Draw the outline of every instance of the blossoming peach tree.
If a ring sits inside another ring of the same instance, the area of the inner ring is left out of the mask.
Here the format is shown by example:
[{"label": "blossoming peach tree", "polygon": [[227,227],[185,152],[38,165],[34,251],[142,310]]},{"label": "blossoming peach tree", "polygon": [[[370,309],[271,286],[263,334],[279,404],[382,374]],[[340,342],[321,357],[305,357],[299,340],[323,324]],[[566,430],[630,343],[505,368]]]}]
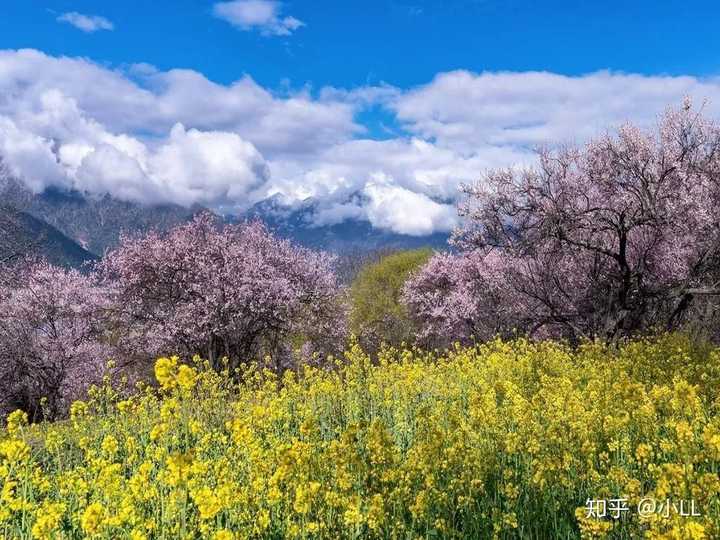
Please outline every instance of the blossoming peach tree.
[{"label": "blossoming peach tree", "polygon": [[720,127],[697,112],[688,102],[681,109],[666,111],[655,131],[645,131],[633,125],[624,125],[616,134],[599,137],[583,146],[540,150],[537,167],[492,171],[475,185],[464,187],[467,200],[459,207],[466,224],[453,238],[461,252],[456,255],[438,254],[406,284],[404,299],[422,329],[420,339],[426,343],[441,343],[456,339],[484,338],[516,329],[535,335],[571,338],[600,337],[612,340],[656,327],[673,329],[691,321],[713,328],[720,273]]},{"label": "blossoming peach tree", "polygon": [[125,350],[141,352],[152,357],[167,354],[201,354],[218,368],[222,359],[228,358],[231,370],[243,362],[272,355],[273,367],[279,367],[290,360],[289,350],[293,345],[307,353],[330,352],[342,347],[345,328],[341,289],[332,270],[332,257],[293,245],[273,235],[259,222],[222,226],[207,212],[163,235],[153,232],[141,238],[123,238],[119,247],[104,258],[99,267],[103,282],[111,289],[116,322],[123,330],[120,344]]},{"label": "blossoming peach tree", "polygon": [[45,415],[52,417],[66,409],[72,399],[90,383],[99,381],[103,369],[112,352],[106,333],[104,314],[108,307],[109,298],[105,289],[99,285],[96,278],[73,270],[66,270],[41,262],[24,261],[17,266],[4,268],[0,277],[0,411],[5,412],[18,408],[25,410],[36,420]]}]

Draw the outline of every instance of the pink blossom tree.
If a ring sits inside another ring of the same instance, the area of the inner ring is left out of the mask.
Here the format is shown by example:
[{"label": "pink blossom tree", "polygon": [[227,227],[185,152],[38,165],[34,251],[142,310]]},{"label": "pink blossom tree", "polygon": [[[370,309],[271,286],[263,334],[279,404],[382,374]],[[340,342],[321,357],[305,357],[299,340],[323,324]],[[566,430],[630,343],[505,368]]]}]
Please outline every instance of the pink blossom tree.
[{"label": "pink blossom tree", "polygon": [[98,380],[112,352],[107,340],[104,322],[104,314],[108,307],[106,293],[94,278],[74,270],[66,270],[41,262],[23,261],[14,267],[4,266],[0,280],[0,408],[5,412],[18,408],[25,410],[36,421],[46,413],[53,417],[63,412],[71,401],[81,395],[88,385]]},{"label": "pink blossom tree", "polygon": [[243,362],[272,355],[275,368],[286,362],[291,344],[299,347],[306,341],[305,352],[327,352],[342,346],[345,325],[340,288],[331,269],[332,260],[329,256],[294,246],[287,241],[276,238],[260,222],[221,226],[211,214],[203,213],[189,223],[162,234],[153,232],[140,239],[124,237],[119,247],[107,255],[99,266],[104,282],[113,289],[117,323],[122,330],[121,344],[127,351],[140,351],[148,357],[172,353],[204,356],[218,368],[222,357],[229,358],[231,369]]},{"label": "pink blossom tree", "polygon": [[510,290],[501,282],[504,278],[504,259],[493,252],[486,254],[476,250],[460,254],[439,253],[434,256],[405,283],[403,300],[417,327],[417,342],[426,347],[443,347],[455,342],[467,343],[473,339],[486,340],[498,334],[504,334],[518,325],[517,314],[518,309],[517,300],[509,297]]},{"label": "pink blossom tree", "polygon": [[657,131],[646,131],[625,124],[616,134],[599,137],[580,148],[570,147],[540,151],[536,168],[491,171],[477,184],[463,188],[468,200],[459,208],[466,224],[453,238],[462,254],[438,256],[408,283],[404,296],[415,317],[425,324],[425,334],[441,336],[457,321],[466,321],[463,336],[481,337],[501,325],[506,331],[511,327],[536,335],[613,339],[654,328],[675,328],[701,316],[706,322],[715,316],[713,300],[720,290],[720,128],[686,103],[680,110],[670,110],[660,119]]}]

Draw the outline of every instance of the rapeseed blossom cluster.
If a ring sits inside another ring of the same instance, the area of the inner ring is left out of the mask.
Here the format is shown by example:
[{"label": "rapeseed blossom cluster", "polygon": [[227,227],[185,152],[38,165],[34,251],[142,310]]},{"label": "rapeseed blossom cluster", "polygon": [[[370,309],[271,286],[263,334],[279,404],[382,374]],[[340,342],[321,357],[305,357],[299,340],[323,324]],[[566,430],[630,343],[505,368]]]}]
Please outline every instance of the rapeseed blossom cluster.
[{"label": "rapeseed blossom cluster", "polygon": [[[232,540],[251,538],[614,538],[695,539],[720,537],[718,498],[720,494],[720,350],[698,345],[683,336],[672,334],[633,342],[614,348],[592,341],[574,349],[557,342],[497,341],[443,353],[388,349],[374,362],[355,345],[329,369],[306,367],[279,375],[250,364],[234,374],[215,371],[197,357],[185,365],[179,358],[162,358],[156,363],[157,387],[144,386],[126,400],[107,387],[94,390],[89,401],[74,403],[69,421],[29,426],[23,412],[11,413],[0,436],[0,537],[11,539],[199,539]],[[695,501],[699,516],[639,515],[632,508],[646,497]],[[586,499],[625,497],[631,510],[620,520],[590,518],[585,511]]]}]

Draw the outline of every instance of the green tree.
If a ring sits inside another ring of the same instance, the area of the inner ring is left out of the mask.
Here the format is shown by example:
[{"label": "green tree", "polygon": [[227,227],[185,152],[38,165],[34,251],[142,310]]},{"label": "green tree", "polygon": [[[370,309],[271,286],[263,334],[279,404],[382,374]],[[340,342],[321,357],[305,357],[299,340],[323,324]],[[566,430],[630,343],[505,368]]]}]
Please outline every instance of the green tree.
[{"label": "green tree", "polygon": [[376,350],[383,343],[396,346],[404,341],[409,342],[414,340],[414,327],[408,316],[406,309],[400,300],[403,287],[412,272],[426,263],[433,253],[430,248],[419,249],[396,252],[382,257],[376,262],[365,265],[352,283],[350,293],[352,306],[350,319],[351,329],[369,350]]}]

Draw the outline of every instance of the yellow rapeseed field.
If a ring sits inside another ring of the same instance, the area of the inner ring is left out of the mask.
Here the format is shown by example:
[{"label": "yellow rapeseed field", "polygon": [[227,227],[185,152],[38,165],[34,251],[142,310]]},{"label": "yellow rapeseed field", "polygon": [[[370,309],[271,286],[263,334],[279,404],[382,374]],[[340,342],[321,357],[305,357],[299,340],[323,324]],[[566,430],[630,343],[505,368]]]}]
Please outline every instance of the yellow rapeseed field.
[{"label": "yellow rapeseed field", "polygon": [[[307,368],[281,377],[249,365],[234,384],[228,373],[215,373],[197,358],[185,365],[176,358],[158,359],[155,370],[159,388],[143,387],[133,398],[120,400],[109,383],[93,391],[89,401],[74,403],[69,421],[28,426],[23,413],[13,412],[0,436],[0,532],[7,539],[94,538],[110,539],[379,538],[720,538],[718,495],[720,491],[720,351],[674,334],[629,343],[617,348],[591,342],[574,349],[556,342],[502,341],[440,353],[388,350],[374,364],[356,345],[330,369]],[[588,501],[621,500],[624,510],[618,519],[589,516]],[[650,512],[640,513],[637,505],[648,498],[657,501]]]}]

